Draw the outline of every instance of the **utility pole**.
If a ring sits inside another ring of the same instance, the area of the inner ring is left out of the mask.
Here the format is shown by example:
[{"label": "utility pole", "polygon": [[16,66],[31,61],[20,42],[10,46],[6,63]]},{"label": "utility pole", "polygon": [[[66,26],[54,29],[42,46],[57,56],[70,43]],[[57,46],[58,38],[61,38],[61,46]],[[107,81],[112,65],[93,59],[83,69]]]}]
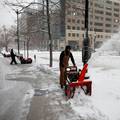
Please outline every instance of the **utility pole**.
[{"label": "utility pole", "polygon": [[88,61],[91,55],[90,47],[90,43],[88,33],[88,10],[89,6],[88,8],[89,4],[89,1],[87,0],[85,0],[85,31],[83,43],[82,54],[82,60],[83,64],[86,64]]},{"label": "utility pole", "polygon": [[49,42],[50,56],[50,67],[52,67],[53,56],[52,55],[52,41],[50,27],[50,20],[49,7],[49,1],[47,0],[46,1],[47,7],[46,5],[47,9],[46,7],[47,11],[47,20],[48,28]]},{"label": "utility pole", "polygon": [[[13,9],[11,10],[15,11],[15,12],[17,15],[17,32],[16,30],[17,38],[17,44],[18,50],[18,54],[20,54],[20,46],[19,42],[20,42],[19,29],[19,15],[24,9],[28,7],[32,4],[34,3],[31,3],[26,6],[23,6],[22,9],[18,10],[17,8],[17,10]],[[4,3],[8,5],[17,6],[14,4],[8,3]]]}]

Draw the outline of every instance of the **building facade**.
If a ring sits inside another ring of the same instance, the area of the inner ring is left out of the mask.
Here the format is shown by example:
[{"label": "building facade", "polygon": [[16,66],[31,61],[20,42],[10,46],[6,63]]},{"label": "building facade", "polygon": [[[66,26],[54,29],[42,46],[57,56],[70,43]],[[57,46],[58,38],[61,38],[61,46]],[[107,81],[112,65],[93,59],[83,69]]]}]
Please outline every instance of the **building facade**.
[{"label": "building facade", "polygon": [[[26,41],[25,39],[30,39],[28,40],[27,41],[30,41],[29,44],[33,44],[29,46],[31,46],[40,50],[49,50],[49,45],[50,43],[48,33],[48,26],[47,19],[46,8],[42,9],[40,8],[36,9],[32,9],[28,8],[24,10],[25,11],[21,14],[20,21],[20,32],[19,32],[21,37],[21,41]],[[55,9],[54,11],[50,12],[50,28],[52,40],[53,46],[53,50],[59,50],[61,36],[60,26],[61,22],[60,17],[60,9]]]},{"label": "building facade", "polygon": [[[85,31],[85,24],[84,26],[85,20],[85,0],[60,0],[59,3],[59,7],[58,7],[51,12],[51,9],[50,12],[50,22],[51,32],[53,44],[53,50],[60,50],[64,49],[65,45],[71,45],[74,50],[81,50]],[[91,48],[95,48],[100,47],[103,42],[111,38],[111,36],[119,31],[120,21],[120,0],[88,0],[89,2],[89,10],[88,25],[89,31],[88,31],[90,43]],[[38,9],[34,10],[30,9],[26,9],[25,13],[22,14],[25,14],[21,16],[21,21],[20,25],[21,27],[21,31],[25,33],[29,38],[31,42],[32,46],[36,43],[36,47],[42,50],[48,50],[49,48],[49,42],[48,34],[46,9],[44,6],[43,8],[39,6]],[[45,1],[45,0],[41,0],[38,2],[43,2],[46,6]],[[31,15],[27,13],[32,13]]]},{"label": "building facade", "polygon": [[[98,47],[106,40],[112,37],[111,36],[111,35],[118,32],[120,24],[120,1],[118,0],[89,0],[89,34],[90,44],[92,48],[97,47]],[[64,30],[65,33],[64,38],[65,44],[68,44],[72,46],[74,50],[77,50],[82,48],[82,44],[84,35],[84,25],[85,17],[84,19],[85,11],[85,0],[61,0],[61,3],[62,15],[65,15],[64,18],[65,25]]]},{"label": "building facade", "polygon": [[47,29],[46,18],[42,18],[46,16],[43,16],[43,11],[37,9],[33,9],[29,8],[30,9],[25,9],[23,13],[22,12],[20,19],[20,23],[19,21],[20,25],[19,24],[20,28],[20,37],[21,41],[26,41],[26,44],[29,44],[30,48],[41,50],[47,50],[48,48],[48,34]]}]

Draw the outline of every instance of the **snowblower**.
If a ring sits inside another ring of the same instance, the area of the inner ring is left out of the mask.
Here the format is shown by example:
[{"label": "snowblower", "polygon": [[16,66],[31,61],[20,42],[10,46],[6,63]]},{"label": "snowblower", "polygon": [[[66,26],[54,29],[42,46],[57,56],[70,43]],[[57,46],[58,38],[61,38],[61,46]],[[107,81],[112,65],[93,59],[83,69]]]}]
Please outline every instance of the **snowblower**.
[{"label": "snowblower", "polygon": [[30,58],[26,58],[28,59],[23,58],[23,56],[18,56],[19,61],[20,59],[21,64],[31,64],[32,63],[32,59]]},{"label": "snowblower", "polygon": [[91,97],[92,89],[92,82],[91,80],[87,80],[90,78],[86,77],[85,76],[87,70],[88,64],[85,64],[83,68],[83,69],[78,71],[76,66],[70,66],[66,68],[66,70],[65,74],[67,79],[66,78],[66,83],[64,91],[66,96],[69,98],[73,98],[74,96],[74,94],[77,87],[78,89],[78,87],[82,89],[86,95],[90,95]]}]

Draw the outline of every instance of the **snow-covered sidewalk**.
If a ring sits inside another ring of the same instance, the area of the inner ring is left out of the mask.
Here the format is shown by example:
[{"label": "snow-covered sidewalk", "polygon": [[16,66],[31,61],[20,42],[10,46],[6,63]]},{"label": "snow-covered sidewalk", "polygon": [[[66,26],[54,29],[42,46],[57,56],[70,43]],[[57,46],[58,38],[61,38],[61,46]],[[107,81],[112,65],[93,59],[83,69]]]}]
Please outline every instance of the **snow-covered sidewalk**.
[{"label": "snow-covered sidewalk", "polygon": [[[20,69],[19,67],[14,65],[12,66],[9,65],[10,61],[8,58],[4,58],[2,57],[4,56],[0,55],[0,87],[0,120],[21,120],[22,118],[26,118],[26,112],[27,114],[29,110],[30,100],[32,99],[30,99],[33,95],[33,90],[30,84],[20,81],[22,82],[17,82],[17,81],[16,77]],[[16,79],[12,79],[13,76]]]}]

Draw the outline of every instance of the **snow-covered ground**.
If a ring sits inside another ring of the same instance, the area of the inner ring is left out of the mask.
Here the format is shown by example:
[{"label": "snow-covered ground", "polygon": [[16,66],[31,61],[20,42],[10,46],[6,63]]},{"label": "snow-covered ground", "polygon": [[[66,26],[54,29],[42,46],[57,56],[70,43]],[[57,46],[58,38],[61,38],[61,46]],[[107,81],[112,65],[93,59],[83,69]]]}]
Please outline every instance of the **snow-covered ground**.
[{"label": "snow-covered ground", "polygon": [[33,91],[31,85],[27,84],[24,82],[8,81],[7,79],[11,78],[8,76],[11,74],[13,74],[15,76],[17,74],[17,70],[20,69],[16,66],[10,66],[9,63],[11,61],[7,59],[9,58],[3,58],[2,54],[1,56],[0,54],[0,120],[18,120],[22,117],[20,115],[22,114],[23,110],[24,107],[24,110],[28,111],[29,108],[25,106],[29,105],[27,104],[23,104],[26,102],[24,101],[29,101],[33,94]]},{"label": "snow-covered ground", "polygon": [[[97,52],[93,53],[91,58],[88,64],[89,64],[88,72],[90,76],[90,80],[92,80],[92,96],[87,96],[79,89],[77,89],[74,98],[69,100],[65,100],[65,97],[64,97],[60,94],[59,94],[63,100],[64,99],[66,103],[70,103],[68,105],[75,111],[77,115],[82,117],[83,119],[84,120],[120,120],[120,64],[120,55],[119,57],[120,52],[119,47],[120,49],[120,39],[119,35],[115,35],[113,38],[104,44]],[[45,88],[49,87],[49,89],[59,89],[59,58],[60,52],[53,52],[53,66],[51,69],[49,66],[49,52],[44,51],[40,52],[33,50],[34,51],[30,51],[30,55],[33,59],[33,63],[29,65],[21,65],[21,64],[10,66],[9,64],[11,59],[7,58],[3,58],[1,54],[0,59],[0,114],[0,120],[19,120],[24,118],[28,112],[31,98],[33,94],[34,94],[33,89],[41,88]],[[76,52],[72,52],[74,57],[78,68],[82,68],[81,53],[80,51]],[[36,62],[33,57],[35,53],[36,55]],[[39,80],[38,77],[38,73],[40,73],[39,76]],[[26,73],[30,70],[29,74]],[[43,79],[42,83],[42,87],[41,84],[40,84]],[[48,78],[52,80],[47,80]]]}]

